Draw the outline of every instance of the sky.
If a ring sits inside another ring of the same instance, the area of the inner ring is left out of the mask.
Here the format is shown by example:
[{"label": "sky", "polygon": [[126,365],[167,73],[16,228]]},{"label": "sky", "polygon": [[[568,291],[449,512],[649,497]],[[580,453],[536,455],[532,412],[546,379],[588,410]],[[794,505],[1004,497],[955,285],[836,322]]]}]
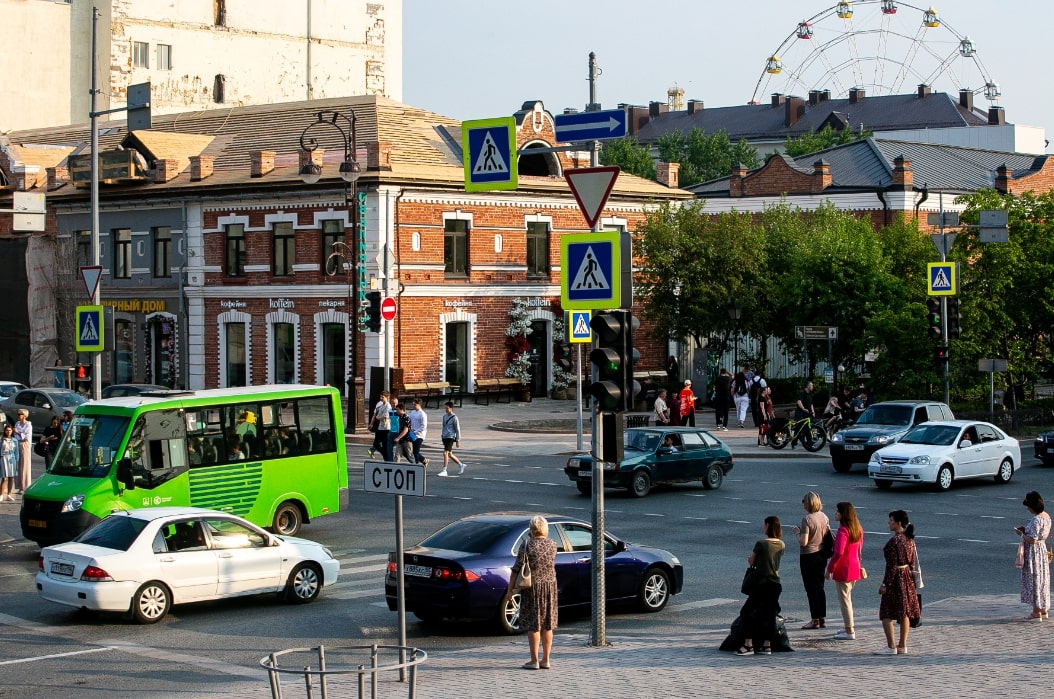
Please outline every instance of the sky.
[{"label": "sky", "polygon": [[[1003,106],[1008,122],[1047,128],[1047,138],[1054,140],[1054,80],[1047,74],[1054,65],[1054,3],[1049,0],[932,0],[942,25],[922,30],[923,13],[931,2],[898,3],[897,15],[883,16],[877,2],[854,1],[850,23],[827,11],[837,4],[829,0],[754,0],[734,2],[690,0],[403,0],[404,44],[404,103],[462,120],[509,116],[525,102],[540,100],[551,113],[583,108],[589,99],[588,54],[595,51],[601,72],[596,97],[606,110],[623,103],[645,105],[652,101],[666,102],[669,87],[682,87],[687,99],[702,100],[706,107],[742,105],[754,98],[767,103],[773,91],[806,96],[809,89],[830,89],[835,96],[855,84],[884,86],[880,92],[914,93],[919,82],[929,81],[935,90],[957,95],[960,88],[980,89],[988,80],[998,84],[1001,94],[994,103],[977,94],[975,107]],[[798,23],[821,15],[812,25],[813,39],[796,38]],[[961,38],[968,37],[976,48],[975,59],[961,58],[958,49]],[[765,72],[766,59],[778,52],[783,72],[771,76]]]}]

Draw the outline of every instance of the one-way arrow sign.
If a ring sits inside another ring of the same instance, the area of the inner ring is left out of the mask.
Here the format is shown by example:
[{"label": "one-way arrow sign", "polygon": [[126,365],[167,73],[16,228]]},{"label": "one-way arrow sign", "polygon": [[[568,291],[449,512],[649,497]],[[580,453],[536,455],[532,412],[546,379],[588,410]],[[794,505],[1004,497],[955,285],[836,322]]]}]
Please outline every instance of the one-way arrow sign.
[{"label": "one-way arrow sign", "polygon": [[611,139],[624,137],[627,132],[626,114],[622,109],[554,115],[555,138],[559,142]]}]

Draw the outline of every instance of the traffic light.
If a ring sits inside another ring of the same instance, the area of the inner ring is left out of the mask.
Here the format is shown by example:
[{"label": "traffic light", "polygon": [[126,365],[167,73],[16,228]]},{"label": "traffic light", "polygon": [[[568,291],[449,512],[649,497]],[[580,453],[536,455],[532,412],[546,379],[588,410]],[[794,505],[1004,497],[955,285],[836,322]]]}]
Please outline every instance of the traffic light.
[{"label": "traffic light", "polygon": [[74,383],[90,383],[92,379],[92,364],[76,364],[74,370]]},{"label": "traffic light", "polygon": [[940,345],[936,347],[935,346],[934,359],[937,364],[944,364],[949,362],[950,352],[948,345]]},{"label": "traffic light", "polygon": [[960,335],[961,331],[960,322],[960,301],[958,297],[947,297],[947,309],[946,313],[947,323],[947,330],[949,339],[957,339]]},{"label": "traffic light", "polygon": [[568,343],[561,343],[558,348],[558,355],[555,359],[556,365],[565,372],[571,373],[574,368],[572,357],[572,346]]},{"label": "traffic light", "polygon": [[941,339],[943,335],[942,330],[942,302],[940,298],[932,297],[927,299],[927,318],[928,332],[931,338],[936,339]]},{"label": "traffic light", "polygon": [[632,332],[640,323],[627,310],[614,310],[595,314],[591,322],[591,327],[595,333],[594,346],[590,354],[590,360],[596,368],[596,381],[589,387],[589,392],[596,400],[601,411],[623,412],[632,410],[634,396],[640,391],[640,386],[633,378],[633,365],[640,356],[633,346]]},{"label": "traffic light", "polygon": [[381,294],[378,290],[367,293],[366,315],[365,324],[368,330],[374,332],[380,332],[381,328]]}]

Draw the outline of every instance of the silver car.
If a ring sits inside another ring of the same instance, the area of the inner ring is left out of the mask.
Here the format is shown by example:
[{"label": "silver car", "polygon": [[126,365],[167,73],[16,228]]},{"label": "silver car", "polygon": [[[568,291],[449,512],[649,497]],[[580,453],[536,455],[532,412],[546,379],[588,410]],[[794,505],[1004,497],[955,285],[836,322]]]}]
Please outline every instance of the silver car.
[{"label": "silver car", "polygon": [[18,410],[25,409],[28,413],[28,419],[32,424],[35,438],[40,436],[51,423],[53,417],[61,417],[64,411],[75,411],[78,406],[85,403],[87,399],[76,392],[68,389],[52,388],[30,388],[19,391],[12,396],[0,400],[0,410],[11,424],[17,421]]}]

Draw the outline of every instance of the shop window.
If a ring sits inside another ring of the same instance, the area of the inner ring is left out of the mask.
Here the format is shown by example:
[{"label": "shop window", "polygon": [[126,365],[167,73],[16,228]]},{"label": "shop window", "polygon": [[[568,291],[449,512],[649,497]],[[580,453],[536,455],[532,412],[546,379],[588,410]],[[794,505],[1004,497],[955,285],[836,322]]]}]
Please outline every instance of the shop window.
[{"label": "shop window", "polygon": [[76,247],[76,264],[78,267],[89,266],[93,265],[92,242],[91,231],[84,230],[74,232],[75,245]]},{"label": "shop window", "polygon": [[167,278],[171,276],[171,257],[172,239],[171,228],[167,226],[157,227],[152,229],[153,245],[153,276],[156,278]]},{"label": "shop window", "polygon": [[241,322],[235,322],[225,324],[225,335],[224,339],[226,350],[226,387],[235,387],[247,385],[246,345],[246,324]]},{"label": "shop window", "polygon": [[549,235],[548,224],[544,222],[531,222],[527,224],[526,241],[526,264],[528,277],[546,277],[549,272]]},{"label": "shop window", "polygon": [[468,220],[446,219],[444,229],[444,252],[445,274],[449,277],[467,277],[468,263]]},{"label": "shop window", "polygon": [[328,385],[336,387],[343,392],[346,390],[346,381],[350,373],[347,368],[346,337],[346,326],[341,323],[325,323],[322,327],[323,359],[323,382]]},{"label": "shop window", "polygon": [[225,272],[227,277],[245,277],[246,247],[244,229],[244,224],[227,224],[225,228]]},{"label": "shop window", "polygon": [[116,319],[114,323],[115,337],[115,355],[114,373],[111,383],[129,383],[134,381],[133,347],[132,336],[133,322],[123,319]]},{"label": "shop window", "polygon": [[131,279],[131,256],[132,252],[131,241],[131,231],[128,229],[116,229],[112,231],[114,256],[113,267],[113,277],[117,279]]},{"label": "shop window", "polygon": [[272,272],[274,276],[279,277],[293,276],[293,266],[295,262],[294,231],[292,222],[275,222],[273,232],[273,261]]},{"label": "shop window", "polygon": [[295,341],[295,331],[293,323],[273,323],[273,374],[275,383],[282,384],[294,383],[296,354]]},{"label": "shop window", "polygon": [[133,67],[149,69],[149,44],[146,42],[133,41],[132,49]]},{"label": "shop window", "polygon": [[[326,264],[328,257],[333,253],[338,251],[338,247],[334,244],[338,242],[344,243],[344,224],[343,220],[337,219],[328,219],[322,221],[322,235],[321,262],[328,275],[330,270]],[[344,265],[335,265],[335,273],[337,276],[346,274]]]}]

